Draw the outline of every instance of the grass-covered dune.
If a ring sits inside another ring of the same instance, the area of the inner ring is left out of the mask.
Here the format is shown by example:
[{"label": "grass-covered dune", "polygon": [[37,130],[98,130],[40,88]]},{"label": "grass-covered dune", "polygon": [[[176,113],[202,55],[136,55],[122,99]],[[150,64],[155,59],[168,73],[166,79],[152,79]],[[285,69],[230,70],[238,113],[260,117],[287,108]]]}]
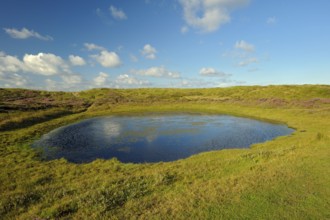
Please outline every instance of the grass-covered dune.
[{"label": "grass-covered dune", "polygon": [[[330,85],[305,85],[303,86],[261,86],[201,89],[96,89],[79,92],[50,92],[19,89],[0,89],[0,219],[202,219],[330,219]],[[283,122],[296,129],[292,135],[264,143],[254,145],[249,149],[235,149],[201,153],[186,159],[166,163],[144,164],[123,164],[115,159],[107,160],[99,160],[86,164],[72,164],[64,160],[42,161],[37,153],[29,147],[32,141],[54,128],[86,118],[102,115],[147,113],[152,112],[193,112],[230,114]]]}]

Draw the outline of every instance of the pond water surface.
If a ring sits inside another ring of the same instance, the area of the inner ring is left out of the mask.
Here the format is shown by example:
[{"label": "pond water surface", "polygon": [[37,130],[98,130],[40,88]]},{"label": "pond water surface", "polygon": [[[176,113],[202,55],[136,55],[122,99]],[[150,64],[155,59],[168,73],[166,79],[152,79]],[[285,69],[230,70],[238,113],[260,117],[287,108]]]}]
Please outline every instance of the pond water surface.
[{"label": "pond water surface", "polygon": [[294,130],[282,124],[276,124],[245,118],[223,115],[209,115],[180,114],[176,115],[127,116],[120,116],[100,117],[89,119],[53,130],[49,133],[42,136],[41,139],[33,143],[33,147],[42,149],[44,158],[48,160],[65,157],[69,162],[79,163],[90,162],[98,158],[109,159],[115,157],[122,162],[129,162],[138,163],[149,162],[172,161],[187,157],[204,151],[219,150],[229,148],[247,148],[252,144],[262,142],[273,139],[276,137],[291,134]]}]

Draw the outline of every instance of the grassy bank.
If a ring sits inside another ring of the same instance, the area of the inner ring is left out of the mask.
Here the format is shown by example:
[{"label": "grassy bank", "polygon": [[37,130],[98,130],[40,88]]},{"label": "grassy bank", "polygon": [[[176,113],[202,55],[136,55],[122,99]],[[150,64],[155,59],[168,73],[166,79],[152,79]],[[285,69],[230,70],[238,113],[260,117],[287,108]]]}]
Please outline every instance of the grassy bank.
[{"label": "grassy bank", "polygon": [[[98,89],[75,93],[49,93],[41,91],[33,91],[34,96],[25,97],[32,91],[18,90],[0,90],[2,110],[1,121],[17,121],[12,127],[8,125],[0,133],[0,216],[5,219],[48,219],[140,219],[323,219],[330,218],[330,129],[330,86],[272,86],[268,87],[238,87],[219,89],[142,89],[130,90]],[[144,164],[123,164],[116,160],[97,160],[91,163],[76,165],[63,160],[42,161],[36,152],[29,147],[30,143],[41,135],[57,127],[82,119],[101,115],[118,114],[147,114],[151,112],[199,112],[237,115],[283,122],[296,129],[292,135],[252,146],[251,149],[235,149],[201,153],[186,159],[166,163]],[[32,106],[38,106],[35,111],[37,116],[44,119],[21,124],[20,119],[27,118]],[[69,113],[50,118],[42,112],[54,111],[65,108]],[[31,101],[30,108],[22,108],[27,99]],[[44,95],[53,97],[45,102]],[[80,104],[72,105],[73,101]]]}]

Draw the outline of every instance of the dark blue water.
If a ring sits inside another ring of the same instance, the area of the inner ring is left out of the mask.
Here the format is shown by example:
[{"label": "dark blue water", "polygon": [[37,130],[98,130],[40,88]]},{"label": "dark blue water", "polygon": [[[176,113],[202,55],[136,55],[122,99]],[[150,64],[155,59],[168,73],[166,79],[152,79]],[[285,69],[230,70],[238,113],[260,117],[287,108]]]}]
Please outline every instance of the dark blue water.
[{"label": "dark blue water", "polygon": [[56,129],[47,134],[43,135],[40,140],[34,142],[33,147],[42,149],[44,158],[48,160],[65,157],[69,162],[80,163],[89,162],[98,158],[109,159],[114,157],[123,162],[131,162],[136,163],[149,162],[172,161],[187,157],[204,151],[219,150],[229,148],[247,148],[252,144],[267,141],[279,136],[287,135],[293,132],[294,130],[284,125],[264,122],[251,119],[222,115],[202,115],[181,114],[177,115],[140,116],[114,117],[99,117],[86,120]]}]

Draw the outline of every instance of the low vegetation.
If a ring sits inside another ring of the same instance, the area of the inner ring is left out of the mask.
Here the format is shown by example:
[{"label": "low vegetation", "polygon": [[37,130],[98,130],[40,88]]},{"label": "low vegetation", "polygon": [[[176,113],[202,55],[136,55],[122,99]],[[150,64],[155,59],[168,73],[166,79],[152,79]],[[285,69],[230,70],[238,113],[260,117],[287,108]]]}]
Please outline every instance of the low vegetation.
[{"label": "low vegetation", "polygon": [[[303,86],[261,86],[201,89],[96,89],[74,93],[36,91],[17,89],[0,89],[0,218],[7,219],[330,219],[330,86],[322,85],[305,85]],[[229,114],[283,122],[296,129],[292,135],[252,146],[251,149],[235,149],[201,153],[188,158],[172,162],[148,164],[125,164],[115,159],[107,160],[98,160],[85,164],[72,164],[63,159],[48,161],[42,160],[38,152],[30,148],[31,143],[45,133],[57,127],[86,118],[102,115],[119,114],[147,114],[151,112],[197,112]]]}]

